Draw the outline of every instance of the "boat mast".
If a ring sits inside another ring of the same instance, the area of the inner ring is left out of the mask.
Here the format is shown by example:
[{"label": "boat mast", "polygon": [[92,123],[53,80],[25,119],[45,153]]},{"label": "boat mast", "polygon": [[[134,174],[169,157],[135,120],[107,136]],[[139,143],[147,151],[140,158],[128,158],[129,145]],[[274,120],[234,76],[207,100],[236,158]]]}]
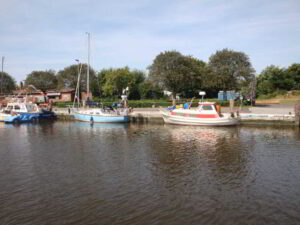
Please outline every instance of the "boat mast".
[{"label": "boat mast", "polygon": [[73,104],[73,108],[75,107],[75,103],[77,99],[78,107],[80,106],[80,77],[81,73],[82,65],[79,61],[78,59],[74,60],[77,61],[78,65],[78,78],[76,87],[74,100]]},{"label": "boat mast", "polygon": [[90,57],[90,33],[88,32],[85,33],[88,35],[88,57],[87,72],[87,100],[89,100],[89,73]]}]

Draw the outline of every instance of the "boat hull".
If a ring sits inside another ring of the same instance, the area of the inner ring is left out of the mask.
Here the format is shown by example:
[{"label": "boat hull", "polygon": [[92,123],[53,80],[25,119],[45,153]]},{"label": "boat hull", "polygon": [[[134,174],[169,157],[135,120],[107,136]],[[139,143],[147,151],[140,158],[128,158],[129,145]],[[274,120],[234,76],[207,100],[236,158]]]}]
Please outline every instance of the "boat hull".
[{"label": "boat hull", "polygon": [[240,121],[236,118],[229,117],[213,118],[199,118],[184,116],[176,116],[170,115],[166,112],[162,112],[162,115],[165,123],[170,124],[184,125],[201,126],[234,126],[238,124],[239,122]]},{"label": "boat hull", "polygon": [[129,122],[129,118],[128,115],[113,115],[109,116],[103,115],[91,115],[77,112],[73,112],[74,119],[80,121],[98,123],[125,123]]},{"label": "boat hull", "polygon": [[4,117],[4,122],[7,123],[18,123],[29,122],[33,122],[37,121],[41,119],[52,119],[56,117],[54,113],[50,112],[46,113],[21,113],[17,115],[8,115]]},{"label": "boat hull", "polygon": [[3,122],[4,122],[4,121],[6,117],[11,116],[9,114],[1,113],[0,114],[0,121]]}]

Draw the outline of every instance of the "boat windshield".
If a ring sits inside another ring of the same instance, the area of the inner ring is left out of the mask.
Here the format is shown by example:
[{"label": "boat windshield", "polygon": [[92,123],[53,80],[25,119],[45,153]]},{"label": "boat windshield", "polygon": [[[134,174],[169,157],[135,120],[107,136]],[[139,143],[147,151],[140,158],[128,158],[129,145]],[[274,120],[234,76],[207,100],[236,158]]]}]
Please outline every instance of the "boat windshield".
[{"label": "boat windshield", "polygon": [[202,110],[213,110],[213,109],[212,105],[203,105],[202,108]]}]

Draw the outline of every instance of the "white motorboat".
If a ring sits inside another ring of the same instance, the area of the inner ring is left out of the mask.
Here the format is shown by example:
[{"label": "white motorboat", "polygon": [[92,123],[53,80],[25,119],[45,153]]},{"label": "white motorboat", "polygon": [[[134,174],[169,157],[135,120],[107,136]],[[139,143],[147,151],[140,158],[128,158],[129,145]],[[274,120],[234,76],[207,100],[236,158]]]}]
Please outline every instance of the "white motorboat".
[{"label": "white motorboat", "polygon": [[220,106],[213,102],[199,102],[199,106],[195,109],[186,108],[172,109],[174,108],[161,110],[162,115],[165,123],[172,124],[187,125],[210,126],[228,126],[237,125],[239,121],[239,117],[234,117],[230,114],[221,114],[220,110]]}]

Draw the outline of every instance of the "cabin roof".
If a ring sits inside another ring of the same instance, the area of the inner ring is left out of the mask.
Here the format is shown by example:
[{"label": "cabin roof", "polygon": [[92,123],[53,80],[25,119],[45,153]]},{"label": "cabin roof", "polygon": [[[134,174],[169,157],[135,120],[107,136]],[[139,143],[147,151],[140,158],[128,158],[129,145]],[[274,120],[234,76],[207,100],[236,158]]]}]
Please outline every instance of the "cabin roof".
[{"label": "cabin roof", "polygon": [[217,103],[213,102],[200,102],[197,104],[202,105],[215,105]]}]

